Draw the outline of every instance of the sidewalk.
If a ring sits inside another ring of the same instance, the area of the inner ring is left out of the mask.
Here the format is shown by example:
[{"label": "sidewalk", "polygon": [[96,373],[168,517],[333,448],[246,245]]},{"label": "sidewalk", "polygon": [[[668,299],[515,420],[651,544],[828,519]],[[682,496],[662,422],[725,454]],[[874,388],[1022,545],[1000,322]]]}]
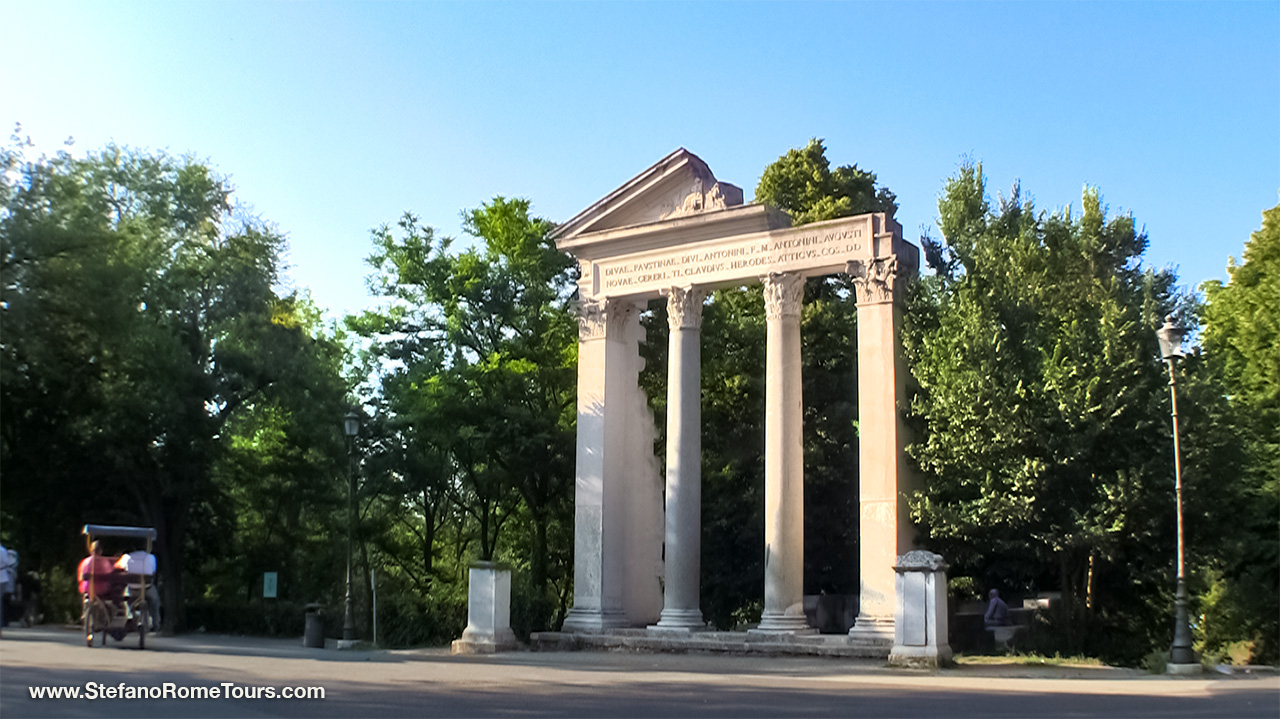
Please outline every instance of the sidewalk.
[{"label": "sidewalk", "polygon": [[[695,651],[647,652],[632,647],[559,651],[525,649],[491,655],[453,656],[447,646],[406,649],[376,649],[369,647],[338,651],[331,639],[325,649],[303,647],[301,638],[295,639],[193,633],[176,636],[148,635],[146,652],[253,657],[263,659],[297,659],[329,662],[374,663],[426,662],[463,665],[470,664],[553,668],[566,670],[647,671],[758,675],[854,679],[859,677],[879,683],[896,683],[895,678],[913,682],[925,677],[956,680],[958,685],[972,686],[975,680],[1073,680],[1087,682],[1145,682],[1204,683],[1272,679],[1280,688],[1280,674],[1275,667],[1234,667],[1230,674],[1207,670],[1202,676],[1180,677],[1149,674],[1142,669],[1074,664],[1030,663],[1010,656],[1005,663],[970,663],[964,662],[941,669],[908,669],[888,666],[884,660],[841,656],[803,656],[763,653],[741,654]],[[101,647],[85,648],[79,626],[7,628],[0,642],[0,658],[27,641],[81,646],[91,656],[104,651]],[[131,635],[119,646],[111,639],[105,651],[137,646]]]}]

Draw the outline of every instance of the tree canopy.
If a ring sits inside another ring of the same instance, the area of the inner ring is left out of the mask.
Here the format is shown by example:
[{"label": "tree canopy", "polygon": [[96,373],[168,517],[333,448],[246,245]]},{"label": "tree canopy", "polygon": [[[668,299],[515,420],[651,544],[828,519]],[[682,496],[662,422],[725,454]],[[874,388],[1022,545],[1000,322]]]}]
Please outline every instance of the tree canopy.
[{"label": "tree canopy", "polygon": [[[911,408],[918,440],[909,448],[925,479],[910,505],[929,542],[953,563],[953,575],[973,577],[979,584],[1021,591],[1060,590],[1065,608],[1057,648],[1136,662],[1150,647],[1168,644],[1174,546],[1173,459],[1167,376],[1153,334],[1169,312],[1194,329],[1196,317],[1193,299],[1178,292],[1172,272],[1147,269],[1141,264],[1147,241],[1130,216],[1109,217],[1096,189],[1085,188],[1081,211],[1039,212],[1017,187],[992,208],[980,166],[966,165],[947,184],[938,209],[944,243],[925,238],[925,254],[936,274],[922,279],[913,294],[905,337],[908,361],[919,387]],[[1222,528],[1250,504],[1237,474],[1245,465],[1229,417],[1215,399],[1224,391],[1210,370],[1216,359],[1211,339],[1203,357],[1195,355],[1178,367],[1190,563],[1202,574],[1235,543],[1256,544],[1261,536]]]},{"label": "tree canopy", "polygon": [[[387,541],[410,536],[419,549],[421,575],[413,584],[425,591],[434,576],[462,585],[463,558],[506,559],[527,567],[533,593],[563,605],[570,593],[568,544],[561,536],[568,531],[572,493],[577,321],[568,307],[577,267],[548,239],[552,224],[531,216],[528,200],[497,197],[482,207],[463,213],[463,229],[475,243],[463,252],[451,253],[452,238],[442,237],[407,213],[394,229],[386,225],[373,232],[371,289],[389,301],[386,307],[349,320],[351,328],[374,341],[368,351],[379,380],[375,392],[391,436],[381,457],[382,480],[402,488],[386,499],[397,528],[384,535]],[[434,563],[445,533],[452,539],[451,572],[441,575]],[[521,539],[508,541],[505,529],[514,522],[523,530]],[[414,574],[404,562],[397,562],[407,579]]]},{"label": "tree canopy", "polygon": [[[0,373],[6,524],[37,562],[46,556],[69,564],[77,549],[79,524],[90,522],[146,524],[157,529],[167,623],[182,625],[184,581],[194,573],[187,555],[208,556],[193,537],[223,521],[232,522],[217,476],[253,420],[274,413],[280,428],[342,399],[341,348],[315,336],[315,314],[304,298],[277,292],[283,238],[269,223],[233,210],[232,188],[203,162],[111,145],[78,159],[65,150],[54,157],[28,158],[29,144],[16,139],[0,156],[4,169],[2,298],[4,332]],[[320,455],[307,458],[295,441],[273,447],[272,463],[305,483],[320,479],[309,472],[330,469]],[[323,430],[294,440],[307,445],[333,437]],[[241,483],[240,491],[253,491],[248,485],[267,479],[257,474]],[[300,467],[283,450],[296,451]]]},{"label": "tree canopy", "polygon": [[1205,458],[1214,463],[1223,482],[1214,503],[1222,506],[1217,525],[1222,537],[1206,555],[1209,576],[1205,602],[1204,642],[1210,650],[1240,643],[1258,660],[1274,661],[1280,654],[1280,405],[1280,205],[1264,211],[1262,227],[1246,242],[1241,265],[1232,259],[1228,267],[1229,282],[1211,281],[1204,285],[1205,302],[1200,312],[1204,323],[1205,403],[1212,403],[1205,429],[1229,434],[1240,447],[1240,457],[1225,466],[1218,457]]}]

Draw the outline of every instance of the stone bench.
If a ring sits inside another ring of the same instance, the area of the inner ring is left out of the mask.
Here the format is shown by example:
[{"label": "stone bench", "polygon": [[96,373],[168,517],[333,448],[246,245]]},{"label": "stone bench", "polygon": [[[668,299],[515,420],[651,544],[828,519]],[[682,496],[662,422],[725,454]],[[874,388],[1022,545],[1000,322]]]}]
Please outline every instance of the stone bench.
[{"label": "stone bench", "polygon": [[987,627],[986,631],[991,633],[994,643],[1008,649],[1013,649],[1017,635],[1025,631],[1028,627],[1024,625],[1014,624],[1011,625]]}]

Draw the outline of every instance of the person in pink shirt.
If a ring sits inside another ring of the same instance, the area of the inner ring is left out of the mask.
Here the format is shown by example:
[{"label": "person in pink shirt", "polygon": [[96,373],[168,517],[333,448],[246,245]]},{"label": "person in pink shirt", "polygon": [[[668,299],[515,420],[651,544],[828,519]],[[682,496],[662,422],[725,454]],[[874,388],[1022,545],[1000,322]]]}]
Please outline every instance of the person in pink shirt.
[{"label": "person in pink shirt", "polygon": [[91,554],[81,561],[78,568],[79,589],[83,593],[90,593],[90,580],[93,581],[94,594],[104,599],[108,599],[113,588],[113,576],[116,570],[113,562],[110,558],[102,556],[99,542],[95,541],[91,543]]}]

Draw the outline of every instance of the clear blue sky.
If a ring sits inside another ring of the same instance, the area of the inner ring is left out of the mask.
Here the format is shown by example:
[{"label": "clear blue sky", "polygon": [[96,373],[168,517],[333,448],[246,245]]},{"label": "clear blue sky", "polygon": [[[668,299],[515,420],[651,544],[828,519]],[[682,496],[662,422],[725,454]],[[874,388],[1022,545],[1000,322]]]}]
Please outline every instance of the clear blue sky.
[{"label": "clear blue sky", "polygon": [[1044,210],[1079,204],[1083,185],[1098,185],[1112,213],[1131,212],[1150,235],[1149,263],[1177,267],[1184,285],[1220,277],[1280,192],[1280,2],[1044,3],[695,3],[83,2],[0,0],[4,71],[0,75],[0,118],[6,132],[16,122],[48,151],[73,135],[80,151],[115,142],[208,158],[237,187],[237,197],[288,233],[290,280],[335,314],[371,305],[363,284],[370,229],[410,209],[447,234],[457,234],[459,212],[497,195],[529,197],[537,214],[562,222],[677,147],[687,147],[750,197],[763,168],[789,149],[823,137],[833,164],[859,164],[897,193],[908,239],[935,225],[937,195],[965,156],[983,162],[993,197],[1017,180]]}]

